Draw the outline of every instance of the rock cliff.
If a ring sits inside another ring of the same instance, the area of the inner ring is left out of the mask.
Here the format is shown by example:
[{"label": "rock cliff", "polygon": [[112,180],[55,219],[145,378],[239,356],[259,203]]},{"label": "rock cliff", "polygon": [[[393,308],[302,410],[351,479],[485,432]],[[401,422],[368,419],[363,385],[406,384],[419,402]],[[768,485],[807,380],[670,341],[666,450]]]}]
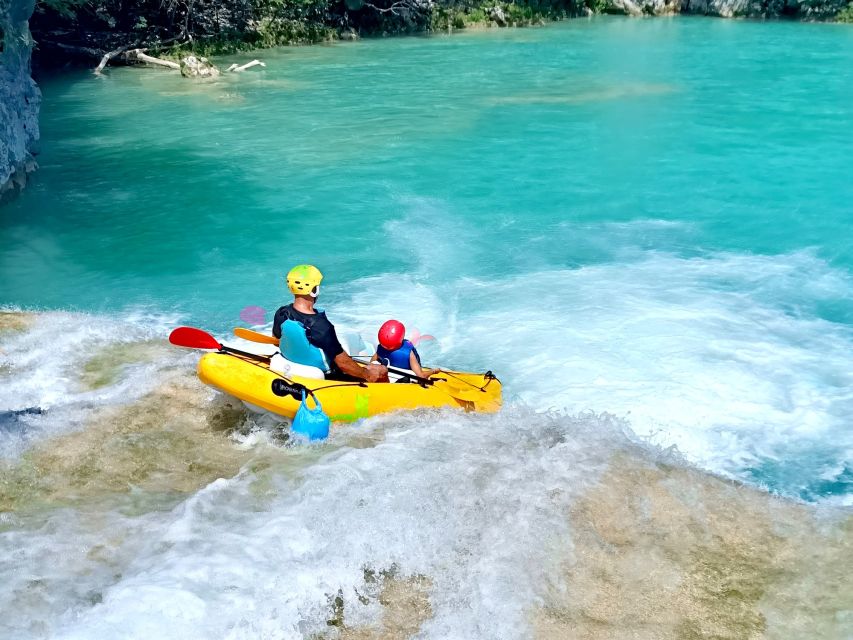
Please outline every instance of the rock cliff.
[{"label": "rock cliff", "polygon": [[3,45],[0,54],[0,199],[19,189],[26,181],[26,175],[37,167],[33,155],[39,138],[38,117],[41,94],[30,74],[30,57],[33,43],[29,28],[28,21],[34,10],[34,0],[0,0],[0,30]]},{"label": "rock cliff", "polygon": [[833,18],[848,5],[848,0],[606,0],[605,11],[611,13],[621,13],[638,16],[646,15],[696,14],[731,18],[738,17],[761,18],[791,18],[807,20],[823,20]]}]

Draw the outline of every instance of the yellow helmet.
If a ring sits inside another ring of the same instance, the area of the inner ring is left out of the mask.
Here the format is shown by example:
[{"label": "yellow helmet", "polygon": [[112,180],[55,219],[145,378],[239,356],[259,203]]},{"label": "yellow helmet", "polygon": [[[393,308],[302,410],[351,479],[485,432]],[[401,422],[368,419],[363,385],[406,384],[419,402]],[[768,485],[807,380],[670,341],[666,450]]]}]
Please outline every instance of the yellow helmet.
[{"label": "yellow helmet", "polygon": [[296,266],[289,271],[286,278],[289,290],[295,295],[310,295],[316,298],[323,277],[322,273],[314,265],[302,265]]}]

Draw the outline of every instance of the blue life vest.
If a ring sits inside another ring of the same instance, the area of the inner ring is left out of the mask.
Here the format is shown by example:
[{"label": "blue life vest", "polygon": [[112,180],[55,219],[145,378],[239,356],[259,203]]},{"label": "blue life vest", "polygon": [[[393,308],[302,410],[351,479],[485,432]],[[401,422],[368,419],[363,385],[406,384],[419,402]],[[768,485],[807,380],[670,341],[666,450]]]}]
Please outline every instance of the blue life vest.
[{"label": "blue life vest", "polygon": [[380,344],[377,348],[377,355],[381,363],[387,366],[409,370],[411,369],[410,358],[410,354],[414,353],[418,364],[420,364],[420,356],[412,343],[408,340],[404,340],[401,346],[397,349],[393,351],[386,349]]},{"label": "blue life vest", "polygon": [[280,344],[280,350],[283,357],[292,362],[317,368],[327,374],[330,369],[323,351],[309,342],[306,333],[305,326],[300,322],[288,319],[282,324]]}]

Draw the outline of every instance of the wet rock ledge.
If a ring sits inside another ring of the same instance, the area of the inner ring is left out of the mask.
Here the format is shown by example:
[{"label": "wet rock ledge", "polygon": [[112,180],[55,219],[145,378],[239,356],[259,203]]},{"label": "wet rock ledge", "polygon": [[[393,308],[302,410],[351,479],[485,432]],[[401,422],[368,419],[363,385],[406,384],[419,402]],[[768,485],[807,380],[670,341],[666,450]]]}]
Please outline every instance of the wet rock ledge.
[{"label": "wet rock ledge", "polygon": [[0,54],[0,202],[24,186],[28,174],[37,168],[34,156],[39,137],[38,116],[41,94],[30,74],[30,56],[33,44],[28,23],[34,9],[34,0],[0,0],[0,34],[2,38],[2,50]]}]

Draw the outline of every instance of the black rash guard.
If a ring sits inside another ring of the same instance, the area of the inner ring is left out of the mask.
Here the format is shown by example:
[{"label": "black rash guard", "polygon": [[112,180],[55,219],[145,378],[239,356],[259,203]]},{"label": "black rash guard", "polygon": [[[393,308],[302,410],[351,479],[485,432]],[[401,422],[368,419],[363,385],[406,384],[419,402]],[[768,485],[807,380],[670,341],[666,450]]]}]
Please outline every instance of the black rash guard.
[{"label": "black rash guard", "polygon": [[279,308],[275,313],[272,333],[277,338],[281,338],[281,330],[283,323],[287,320],[293,320],[301,323],[306,328],[306,336],[310,344],[322,350],[330,367],[332,374],[338,374],[339,370],[335,363],[335,357],[345,351],[337,338],[334,326],[328,319],[324,311],[319,310],[314,314],[306,314],[295,309],[292,303]]}]

